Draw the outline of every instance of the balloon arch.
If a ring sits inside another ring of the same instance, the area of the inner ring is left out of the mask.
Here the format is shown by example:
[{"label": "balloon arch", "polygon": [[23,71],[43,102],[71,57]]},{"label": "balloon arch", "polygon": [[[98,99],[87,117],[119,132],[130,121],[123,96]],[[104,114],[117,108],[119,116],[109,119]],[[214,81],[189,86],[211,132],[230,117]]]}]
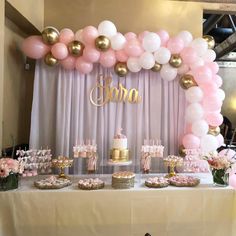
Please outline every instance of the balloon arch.
[{"label": "balloon arch", "polygon": [[212,49],[215,45],[214,38],[208,35],[194,39],[189,31],[182,31],[171,38],[166,30],[161,30],[154,32],[145,31],[137,35],[133,32],[129,32],[124,35],[118,32],[115,25],[110,21],[101,21],[97,28],[93,26],[88,26],[75,32],[67,28],[63,29],[59,32],[55,27],[46,27],[42,32],[42,36],[30,36],[23,41],[22,48],[23,52],[30,58],[39,59],[44,57],[44,61],[48,66],[53,66],[59,63],[67,70],[75,69],[84,74],[90,73],[93,68],[93,63],[99,63],[104,67],[109,68],[113,67],[116,74],[121,77],[126,75],[130,72],[136,73],[143,69],[150,70],[160,73],[163,80],[172,81],[179,75],[179,84],[185,91],[186,99],[188,103],[186,110],[186,121],[188,124],[187,132],[183,138],[181,149],[200,149],[204,152],[208,152],[215,151],[223,142],[223,137],[220,133],[219,127],[223,121],[223,117],[220,113],[222,104],[225,97],[224,91],[220,88],[222,84],[222,78],[217,74],[219,69],[218,63],[214,62],[216,55]]}]

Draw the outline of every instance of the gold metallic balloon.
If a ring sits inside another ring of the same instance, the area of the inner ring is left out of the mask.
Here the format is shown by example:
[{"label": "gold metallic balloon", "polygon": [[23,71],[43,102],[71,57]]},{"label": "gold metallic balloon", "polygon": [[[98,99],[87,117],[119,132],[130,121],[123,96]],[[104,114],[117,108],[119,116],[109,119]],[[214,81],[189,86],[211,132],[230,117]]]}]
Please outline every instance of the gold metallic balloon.
[{"label": "gold metallic balloon", "polygon": [[110,40],[105,36],[102,35],[98,36],[95,40],[95,45],[98,50],[103,51],[107,51],[110,47]]},{"label": "gold metallic balloon", "polygon": [[56,28],[52,27],[46,27],[42,32],[42,34],[41,32],[43,42],[47,44],[52,45],[56,43],[57,41],[58,43],[59,37],[59,32]]},{"label": "gold metallic balloon", "polygon": [[179,155],[182,157],[185,157],[186,156],[185,147],[182,145],[180,145],[179,148],[178,153],[179,151]]},{"label": "gold metallic balloon", "polygon": [[182,76],[179,81],[180,86],[184,89],[187,89],[194,86],[198,86],[197,85],[196,81],[195,81],[193,76],[189,74],[186,74]]},{"label": "gold metallic balloon", "polygon": [[213,49],[215,46],[215,41],[213,37],[209,35],[204,35],[203,38],[207,43],[208,45],[208,49]]},{"label": "gold metallic balloon", "polygon": [[84,48],[84,44],[79,41],[76,40],[71,42],[68,45],[68,47],[69,53],[73,55],[74,56],[82,56]]},{"label": "gold metallic balloon", "polygon": [[170,59],[169,62],[169,63],[172,67],[179,68],[182,64],[182,57],[181,59],[180,55],[176,54],[173,54]]},{"label": "gold metallic balloon", "polygon": [[220,127],[216,126],[218,127],[209,126],[208,134],[210,134],[214,136],[216,136],[220,134]]},{"label": "gold metallic balloon", "polygon": [[161,70],[162,66],[162,65],[156,62],[155,61],[155,65],[150,69],[154,72],[159,72]]},{"label": "gold metallic balloon", "polygon": [[58,64],[58,60],[54,57],[53,56],[51,52],[49,52],[44,58],[45,65],[46,64],[49,66],[53,66],[57,64]]},{"label": "gold metallic balloon", "polygon": [[120,62],[116,63],[116,64],[114,68],[115,73],[119,76],[122,77],[126,76],[128,72],[128,69],[126,63]]}]

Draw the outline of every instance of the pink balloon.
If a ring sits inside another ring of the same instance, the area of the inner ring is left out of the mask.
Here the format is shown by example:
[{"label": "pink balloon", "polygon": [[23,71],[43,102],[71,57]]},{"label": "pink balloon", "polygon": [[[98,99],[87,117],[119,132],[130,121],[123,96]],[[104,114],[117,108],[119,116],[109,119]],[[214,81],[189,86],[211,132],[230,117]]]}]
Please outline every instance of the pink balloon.
[{"label": "pink balloon", "polygon": [[75,68],[75,64],[76,58],[73,56],[69,56],[60,62],[64,69],[71,70]]},{"label": "pink balloon", "polygon": [[60,31],[59,40],[60,42],[66,44],[66,45],[70,42],[74,40],[74,34],[72,30],[67,28],[65,28]]},{"label": "pink balloon", "polygon": [[119,50],[115,52],[117,61],[122,62],[127,62],[128,58],[128,57],[123,50]]},{"label": "pink balloon", "polygon": [[223,122],[223,116],[218,112],[209,112],[205,114],[205,118],[207,122],[210,126],[215,126],[213,127],[220,126]]},{"label": "pink balloon", "polygon": [[236,189],[236,175],[235,174],[231,174],[229,177],[229,185],[234,188]]},{"label": "pink balloon", "polygon": [[76,60],[75,65],[76,69],[81,73],[83,74],[87,74],[91,72],[93,68],[93,64],[88,62],[83,59],[83,57],[80,57]]},{"label": "pink balloon", "polygon": [[116,59],[115,54],[113,50],[109,50],[106,52],[101,53],[100,59],[99,61],[103,67],[109,68],[110,67],[114,66],[116,62]]},{"label": "pink balloon", "polygon": [[44,56],[50,51],[50,47],[43,43],[42,38],[41,36],[31,36],[27,38],[23,41],[21,48],[25,55],[31,58],[36,59],[42,58]]},{"label": "pink balloon", "polygon": [[136,41],[137,39],[137,35],[135,33],[131,32],[128,32],[124,35],[127,41],[135,39]]},{"label": "pink balloon", "polygon": [[143,38],[150,32],[148,31],[145,31],[141,32],[138,36],[139,41],[142,43]]},{"label": "pink balloon", "polygon": [[83,42],[88,44],[92,44],[96,41],[95,40],[98,36],[98,30],[93,26],[88,26],[84,28],[82,32],[82,38]]},{"label": "pink balloon", "polygon": [[207,66],[211,69],[212,73],[213,74],[214,74],[218,73],[219,69],[219,65],[215,62],[210,62],[205,65]]},{"label": "pink balloon", "polygon": [[192,134],[186,134],[183,138],[183,146],[187,149],[198,149],[200,146],[200,139],[196,136]]},{"label": "pink balloon", "polygon": [[224,136],[223,138],[222,134],[220,134],[216,136],[216,138],[218,142],[218,147],[221,147],[224,143]]},{"label": "pink balloon", "polygon": [[210,82],[212,78],[212,72],[210,68],[206,66],[200,66],[196,68],[193,71],[194,77],[196,81],[198,84]]},{"label": "pink balloon", "polygon": [[212,81],[207,83],[202,84],[201,83],[199,87],[203,90],[203,91],[206,96],[213,95],[217,93],[217,88],[218,90],[216,83]]},{"label": "pink balloon", "polygon": [[181,75],[186,74],[189,70],[189,66],[185,64],[182,64],[178,69],[178,74]]},{"label": "pink balloon", "polygon": [[198,57],[196,52],[195,49],[194,49],[191,47],[187,47],[185,48],[181,51],[180,55],[182,59],[185,64],[190,64],[194,63],[197,59]]},{"label": "pink balloon", "polygon": [[156,32],[159,36],[161,40],[161,46],[166,46],[169,39],[169,35],[167,31],[163,30],[158,30],[160,31]]},{"label": "pink balloon", "polygon": [[141,46],[141,45],[138,40],[136,40],[132,39],[132,40],[127,41],[124,48],[124,52],[129,56],[132,57],[136,57],[140,56],[143,52],[143,50]]},{"label": "pink balloon", "polygon": [[225,157],[230,160],[231,159],[235,156],[236,152],[234,150],[230,149],[224,149],[219,152],[219,156],[224,157]]},{"label": "pink balloon", "polygon": [[51,49],[52,55],[57,59],[61,60],[65,59],[68,55],[68,50],[66,45],[62,43],[57,43],[53,45]]},{"label": "pink balloon", "polygon": [[222,86],[223,82],[222,78],[218,75],[213,75],[213,80],[216,84],[218,88]]},{"label": "pink balloon", "polygon": [[222,100],[216,95],[218,94],[210,94],[209,96],[207,95],[208,96],[205,95],[202,103],[203,109],[206,111],[213,112],[218,110],[221,109],[222,104]]},{"label": "pink balloon", "polygon": [[83,56],[86,61],[94,63],[94,62],[98,62],[98,61],[100,57],[100,52],[94,48],[90,46],[86,46],[83,52]]},{"label": "pink balloon", "polygon": [[184,43],[182,39],[178,37],[172,37],[174,38],[170,38],[167,44],[167,48],[169,49],[172,54],[176,54],[180,53],[183,49],[184,47]]}]

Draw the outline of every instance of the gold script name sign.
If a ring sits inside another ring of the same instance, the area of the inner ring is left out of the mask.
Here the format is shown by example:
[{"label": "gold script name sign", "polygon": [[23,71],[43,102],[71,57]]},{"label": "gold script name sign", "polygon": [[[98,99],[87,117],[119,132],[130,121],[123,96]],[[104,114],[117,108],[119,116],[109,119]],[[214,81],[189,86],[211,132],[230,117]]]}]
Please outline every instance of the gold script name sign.
[{"label": "gold script name sign", "polygon": [[91,89],[90,94],[90,99],[91,103],[95,106],[102,106],[109,102],[127,102],[135,104],[135,103],[139,103],[141,100],[141,96],[139,96],[139,94],[138,90],[133,88],[129,90],[124,87],[121,83],[118,83],[118,87],[113,87],[111,86],[112,82],[112,76],[104,77],[101,75],[99,75],[98,78],[96,85]]}]

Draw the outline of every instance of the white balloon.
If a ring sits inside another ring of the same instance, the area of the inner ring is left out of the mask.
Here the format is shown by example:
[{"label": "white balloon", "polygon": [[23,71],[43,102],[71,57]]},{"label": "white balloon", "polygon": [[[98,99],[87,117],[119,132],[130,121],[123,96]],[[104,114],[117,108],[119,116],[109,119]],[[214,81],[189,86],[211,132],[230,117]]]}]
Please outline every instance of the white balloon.
[{"label": "white balloon", "polygon": [[202,119],[203,115],[204,115],[204,111],[202,107],[203,106],[198,103],[193,103],[191,104],[186,108],[186,112],[185,116],[187,121],[190,123],[192,123],[198,120]]},{"label": "white balloon", "polygon": [[196,51],[196,53],[200,56],[204,55],[208,48],[208,45],[206,41],[202,38],[197,38],[195,39],[190,43],[190,47],[193,47]]},{"label": "white balloon", "polygon": [[197,120],[199,121],[195,121],[192,125],[192,133],[197,136],[200,137],[204,136],[208,133],[209,127],[208,123],[204,120]]},{"label": "white balloon", "polygon": [[139,61],[139,63],[142,68],[146,69],[150,69],[154,66],[155,62],[153,54],[149,52],[145,52],[140,56]]},{"label": "white balloon", "polygon": [[213,62],[216,58],[216,54],[214,50],[210,49],[209,49],[203,54],[202,59],[206,62]]},{"label": "white balloon", "polygon": [[170,50],[164,47],[160,47],[154,54],[154,57],[157,63],[158,62],[160,64],[165,64],[169,62],[171,55],[170,51],[168,51]]},{"label": "white balloon", "polygon": [[207,134],[208,135],[206,135],[201,138],[200,147],[203,152],[207,153],[211,152],[216,151],[216,150],[218,147],[218,142],[215,136]]},{"label": "white balloon", "polygon": [[187,46],[192,42],[193,38],[192,34],[188,31],[181,31],[177,36],[181,38],[183,40],[185,47]]},{"label": "white balloon", "polygon": [[194,86],[186,90],[185,95],[187,101],[191,103],[193,103],[200,102],[203,98],[203,93],[202,89],[197,86]]},{"label": "white balloon", "polygon": [[116,26],[111,21],[105,20],[106,21],[102,21],[98,26],[98,31],[99,35],[103,35],[108,37],[109,38],[110,38],[116,35],[117,31]]},{"label": "white balloon", "polygon": [[83,43],[82,36],[83,29],[79,29],[81,30],[76,31],[75,36],[75,40],[77,40]]},{"label": "white balloon", "polygon": [[224,90],[220,89],[218,89],[217,92],[218,97],[223,101],[225,98],[225,94]]},{"label": "white balloon", "polygon": [[120,33],[117,33],[116,35],[111,38],[111,45],[112,49],[116,50],[120,50],[123,49],[126,42],[126,38]]},{"label": "white balloon", "polygon": [[151,32],[147,34],[146,34],[143,39],[142,44],[143,48],[148,52],[152,52],[156,51],[160,47],[161,43],[160,37],[155,33]]},{"label": "white balloon", "polygon": [[163,79],[167,81],[171,81],[175,79],[177,75],[177,69],[169,65],[170,64],[166,64],[164,65],[163,65],[160,71],[160,74],[162,78]]},{"label": "white balloon", "polygon": [[203,59],[200,57],[198,57],[194,63],[190,64],[191,71],[192,70],[193,70],[198,67],[201,66],[203,66],[205,64]]},{"label": "white balloon", "polygon": [[130,57],[127,61],[127,65],[128,69],[132,72],[139,72],[141,69],[141,67],[139,63],[139,58],[134,57]]}]

